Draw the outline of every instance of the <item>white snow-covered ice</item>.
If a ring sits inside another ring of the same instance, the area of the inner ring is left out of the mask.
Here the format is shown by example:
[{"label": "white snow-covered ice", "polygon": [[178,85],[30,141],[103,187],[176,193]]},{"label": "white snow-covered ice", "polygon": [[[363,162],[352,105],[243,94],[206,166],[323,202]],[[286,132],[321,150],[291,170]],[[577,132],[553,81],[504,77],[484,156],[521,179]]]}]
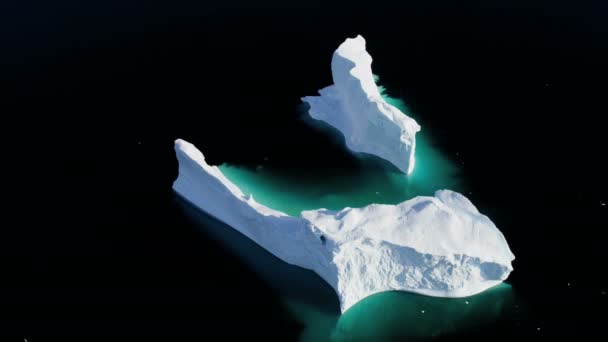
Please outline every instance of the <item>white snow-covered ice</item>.
[{"label": "white snow-covered ice", "polygon": [[291,216],[258,203],[250,196],[244,195],[239,188],[226,178],[218,168],[207,164],[202,153],[192,144],[179,139],[174,143],[179,166],[179,174],[173,185],[175,191],[194,205],[237,230],[279,258],[289,263],[314,271],[336,291],[343,312],[363,298],[382,291],[399,290],[440,297],[463,297],[476,294],[504,281],[512,270],[511,262],[514,258],[504,237],[489,218],[479,212],[471,202],[461,194],[447,190],[437,191],[433,197],[420,196],[396,205],[372,204],[362,208],[348,208],[338,211],[322,209],[302,212],[299,217]]},{"label": "white snow-covered ice", "polygon": [[401,171],[409,175],[413,170],[415,163],[415,134],[421,129],[415,120],[407,116],[397,108],[388,103],[383,99],[374,79],[371,68],[372,58],[366,50],[366,43],[363,37],[359,35],[355,38],[346,39],[333,54],[331,68],[334,84],[319,90],[320,96],[306,96],[301,99],[310,105],[309,114],[312,118],[323,121],[337,129],[344,135],[346,146],[353,151],[375,155],[388,161],[397,167]]}]

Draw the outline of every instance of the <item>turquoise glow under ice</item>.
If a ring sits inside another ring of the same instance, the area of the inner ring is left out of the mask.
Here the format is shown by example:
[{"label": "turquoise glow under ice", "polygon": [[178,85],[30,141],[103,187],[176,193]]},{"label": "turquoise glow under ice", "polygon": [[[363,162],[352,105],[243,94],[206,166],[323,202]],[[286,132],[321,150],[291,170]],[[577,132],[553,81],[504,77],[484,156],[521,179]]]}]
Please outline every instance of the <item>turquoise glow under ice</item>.
[{"label": "turquoise glow under ice", "polygon": [[[356,170],[344,170],[338,173],[331,169],[324,173],[323,165],[317,165],[319,171],[314,178],[298,179],[282,177],[269,168],[261,167],[254,170],[226,164],[220,166],[221,171],[247,195],[252,194],[256,201],[269,207],[296,216],[302,211],[323,208],[337,210],[347,207],[362,207],[372,203],[389,204],[396,204],[420,195],[432,195],[437,190],[446,188],[457,191],[464,191],[458,167],[441,153],[432,143],[425,128],[417,134],[415,157],[416,166],[412,174],[406,175],[390,167],[378,167],[379,164],[389,164],[375,157],[361,154],[357,155],[363,167]],[[384,89],[379,87],[386,101],[408,114],[408,111],[403,101],[386,95]],[[327,126],[320,129],[329,134],[339,135],[340,133],[322,123],[314,122],[313,125]],[[341,140],[337,136],[336,141]]]},{"label": "turquoise glow under ice", "polygon": [[463,187],[458,170],[454,163],[447,159],[432,145],[424,132],[417,134],[416,167],[411,175],[406,175],[399,172],[371,166],[379,163],[376,157],[360,156],[361,162],[370,166],[356,172],[345,172],[341,174],[328,171],[327,176],[297,181],[292,178],[282,179],[267,167],[254,170],[226,164],[220,166],[221,171],[246,194],[252,194],[256,201],[269,207],[296,216],[302,211],[323,208],[337,210],[347,207],[362,207],[371,203],[396,204],[419,195],[432,195],[436,190],[445,188],[460,191]]},{"label": "turquoise glow under ice", "polygon": [[288,302],[288,308],[304,323],[305,328],[300,337],[300,341],[336,341],[369,340],[377,341],[414,340],[445,336],[486,324],[504,315],[514,314],[517,310],[515,296],[510,285],[503,283],[475,296],[464,298],[434,298],[411,293],[396,291],[378,293],[362,300],[340,316],[318,310],[309,305],[294,301]]}]

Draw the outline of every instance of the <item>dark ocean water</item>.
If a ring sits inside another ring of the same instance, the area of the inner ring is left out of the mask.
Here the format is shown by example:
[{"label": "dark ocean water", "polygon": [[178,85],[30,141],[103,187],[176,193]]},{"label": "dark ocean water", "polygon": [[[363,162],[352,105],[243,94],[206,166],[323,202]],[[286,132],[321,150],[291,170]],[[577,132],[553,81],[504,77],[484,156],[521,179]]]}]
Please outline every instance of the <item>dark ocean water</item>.
[{"label": "dark ocean water", "polygon": [[[0,334],[20,340],[45,340],[60,336],[82,340],[128,338],[276,337],[284,340],[450,338],[504,338],[606,335],[608,292],[605,239],[608,226],[605,105],[608,51],[607,5],[575,2],[481,2],[465,5],[452,2],[349,3],[347,7],[314,2],[274,3],[175,1],[81,3],[60,1],[49,3],[9,2],[0,5],[3,153],[4,209],[1,243]],[[340,317],[335,295],[312,274],[281,263],[226,226],[187,206],[170,189],[178,171],[172,144],[178,136],[195,144],[213,165],[221,165],[230,178],[262,200],[293,213],[302,208],[373,202],[394,203],[411,195],[432,193],[434,186],[454,188],[462,192],[501,229],[515,255],[514,270],[505,285],[466,300],[441,300],[395,292],[370,297]],[[404,101],[408,112],[422,125],[426,160],[410,180],[381,170],[375,162],[349,155],[335,136],[303,119],[300,99],[331,83],[330,55],[344,38],[362,34],[374,59],[373,68],[390,97]]]}]

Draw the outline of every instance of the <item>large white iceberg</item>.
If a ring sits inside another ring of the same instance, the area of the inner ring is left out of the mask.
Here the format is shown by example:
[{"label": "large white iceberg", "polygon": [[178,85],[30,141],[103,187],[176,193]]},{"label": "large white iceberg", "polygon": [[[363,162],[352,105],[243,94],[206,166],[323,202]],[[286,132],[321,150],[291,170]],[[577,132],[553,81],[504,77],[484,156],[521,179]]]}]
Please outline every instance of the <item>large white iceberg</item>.
[{"label": "large white iceberg", "polygon": [[302,212],[300,217],[294,217],[259,204],[250,196],[244,195],[216,166],[208,166],[202,153],[186,141],[176,139],[175,148],[179,166],[179,175],[173,185],[175,191],[196,206],[239,231],[279,258],[291,264],[312,270],[332,286],[338,295],[342,312],[360,300],[375,293],[391,290],[400,290],[441,297],[462,297],[477,294],[505,280],[512,270],[511,262],[514,258],[505,239],[489,218],[479,213],[469,200],[460,194],[447,190],[437,191],[434,197],[420,196],[396,205],[372,204],[362,208],[348,208],[338,211],[322,209]]},{"label": "large white iceberg", "polygon": [[372,59],[366,50],[364,38],[360,35],[355,38],[347,39],[338,48],[333,55],[331,67],[334,84],[319,91],[320,96],[309,96],[301,98],[310,105],[309,114],[312,118],[324,121],[338,130],[344,135],[346,146],[353,151],[375,155],[388,161],[397,167],[401,171],[409,175],[413,170],[415,163],[415,134],[421,129],[416,121],[385,101],[382,96],[375,82],[371,67]]}]

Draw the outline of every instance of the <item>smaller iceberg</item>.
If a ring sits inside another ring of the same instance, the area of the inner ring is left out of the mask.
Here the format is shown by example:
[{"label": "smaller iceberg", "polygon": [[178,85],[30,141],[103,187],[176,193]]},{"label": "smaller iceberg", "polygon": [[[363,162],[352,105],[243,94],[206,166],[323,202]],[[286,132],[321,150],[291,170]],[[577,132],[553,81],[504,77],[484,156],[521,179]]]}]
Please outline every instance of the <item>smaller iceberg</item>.
[{"label": "smaller iceberg", "polygon": [[192,204],[240,232],[285,262],[314,271],[336,291],[343,312],[359,301],[373,294],[385,291],[398,290],[439,297],[464,297],[479,293],[504,281],[512,270],[511,262],[514,258],[504,237],[488,217],[480,213],[470,201],[462,195],[448,190],[437,191],[433,197],[419,196],[396,205],[371,204],[362,208],[348,208],[338,211],[320,209],[302,212],[297,218],[259,204],[249,195],[244,194],[217,167],[208,165],[202,153],[192,144],[178,139],[174,144],[179,167],[179,174],[173,185],[173,189]]},{"label": "smaller iceberg", "polygon": [[383,99],[374,79],[371,68],[372,58],[366,50],[365,39],[360,35],[355,38],[346,39],[333,54],[331,67],[334,84],[319,91],[320,96],[306,96],[301,99],[310,105],[309,114],[314,119],[323,121],[340,131],[345,137],[346,145],[351,151],[371,154],[386,160],[396,166],[401,172],[409,174],[414,170],[415,160],[415,134],[421,129],[417,122]]}]

